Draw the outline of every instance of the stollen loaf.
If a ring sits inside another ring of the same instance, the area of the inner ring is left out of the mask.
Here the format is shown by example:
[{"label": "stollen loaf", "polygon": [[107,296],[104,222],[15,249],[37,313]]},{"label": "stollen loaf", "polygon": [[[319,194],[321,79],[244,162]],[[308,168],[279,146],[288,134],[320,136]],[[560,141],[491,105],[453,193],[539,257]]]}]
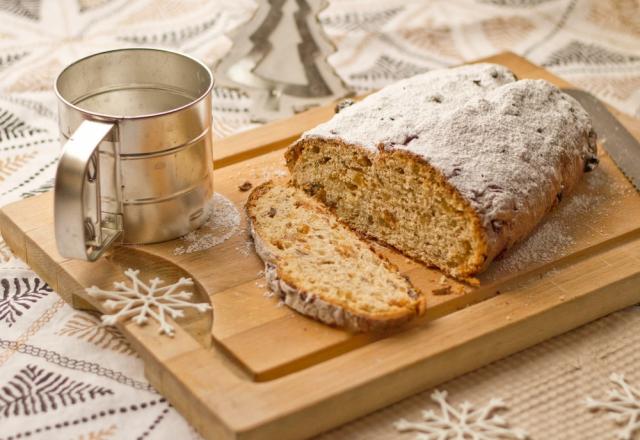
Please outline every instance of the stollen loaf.
[{"label": "stollen loaf", "polygon": [[395,248],[412,258],[440,269],[446,274],[463,279],[483,271],[496,256],[527,236],[546,214],[572,190],[583,174],[597,166],[596,137],[589,116],[577,101],[545,80],[518,80],[508,68],[492,64],[476,64],[455,68],[428,72],[393,84],[340,111],[330,120],[306,132],[288,148],[285,156],[293,184],[321,201],[342,221],[358,232]]}]

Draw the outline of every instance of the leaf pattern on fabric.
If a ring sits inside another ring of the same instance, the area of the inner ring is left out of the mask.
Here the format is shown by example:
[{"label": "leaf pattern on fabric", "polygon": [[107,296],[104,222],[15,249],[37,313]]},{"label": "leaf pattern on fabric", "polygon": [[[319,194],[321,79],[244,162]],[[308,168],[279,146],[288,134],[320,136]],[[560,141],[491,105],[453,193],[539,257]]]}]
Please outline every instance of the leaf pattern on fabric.
[{"label": "leaf pattern on fabric", "polygon": [[105,440],[113,437],[116,433],[117,429],[116,425],[112,424],[112,425],[106,428],[102,428],[96,431],[91,431],[85,434],[81,434],[76,440]]},{"label": "leaf pattern on fabric", "polygon": [[135,355],[134,351],[124,336],[114,327],[104,325],[98,317],[88,313],[76,313],[67,320],[62,328],[55,334],[73,337],[86,341],[103,349],[107,349],[128,355]]},{"label": "leaf pattern on fabric", "polygon": [[432,56],[445,57],[451,60],[462,61],[461,55],[456,48],[453,39],[453,34],[451,28],[447,26],[439,26],[431,24],[422,28],[410,28],[399,32],[399,35],[409,43]]},{"label": "leaf pattern on fabric", "polygon": [[21,17],[27,18],[36,21],[40,19],[40,14],[41,0],[0,0],[0,11],[5,11]]},{"label": "leaf pattern on fabric", "polygon": [[38,92],[49,92],[52,86],[51,85],[56,76],[65,66],[59,58],[45,59],[27,75],[18,77],[14,82],[7,86],[6,90],[10,93],[22,93],[35,91]]},{"label": "leaf pattern on fabric", "polygon": [[636,36],[640,36],[640,3],[636,0],[615,0],[611,1],[597,1],[591,2],[590,9],[588,16],[590,20],[605,28],[612,29],[622,33],[630,33]]},{"label": "leaf pattern on fabric", "polygon": [[349,13],[333,15],[321,14],[319,18],[321,24],[341,29],[344,31],[353,31],[359,29],[371,32],[376,32],[400,12],[405,8],[402,6],[378,11],[364,11],[361,13]]},{"label": "leaf pattern on fabric", "polygon": [[189,40],[198,36],[212,28],[218,23],[221,17],[222,13],[217,13],[213,18],[196,25],[192,25],[170,31],[153,34],[135,35],[118,37],[119,40],[140,45],[153,44],[160,44],[177,47]]},{"label": "leaf pattern on fabric", "polygon": [[[185,15],[189,15],[196,7],[202,15],[206,14],[210,14],[212,2],[204,2],[201,0],[150,0],[149,4],[153,7],[141,8],[133,8],[129,11],[125,10],[117,22],[118,27],[125,27],[150,24],[155,24],[161,21],[172,21]],[[203,8],[204,4],[208,8]],[[224,3],[220,1],[215,3]]]},{"label": "leaf pattern on fabric", "polygon": [[[26,97],[17,95],[3,95],[2,99],[11,104],[15,105],[15,107],[19,112],[26,108],[34,113],[30,116],[35,118],[35,115],[42,116],[57,123],[57,113],[52,109],[55,108],[51,104]],[[55,144],[59,142],[58,133],[50,133],[56,137],[33,139],[33,143],[50,143]]]},{"label": "leaf pattern on fabric", "polygon": [[611,78],[601,77],[603,78],[591,78],[587,80],[581,79],[572,81],[574,84],[589,91],[595,95],[605,97],[622,101],[627,98],[630,94],[634,93],[640,89],[640,77],[633,77]]},{"label": "leaf pattern on fabric", "polygon": [[571,64],[603,65],[628,63],[633,62],[640,61],[640,57],[633,55],[629,55],[610,50],[593,44],[588,44],[577,41],[573,41],[560,49],[552,53],[544,64],[546,66],[555,66]]},{"label": "leaf pattern on fabric", "polygon": [[523,41],[531,32],[535,30],[535,24],[528,18],[516,15],[512,16],[500,16],[492,17],[481,22],[481,25],[487,38],[495,48],[504,49],[508,49],[512,46],[512,42],[519,39]]},{"label": "leaf pattern on fabric", "polygon": [[4,54],[0,54],[0,71],[8,67],[17,62],[24,57],[30,53],[26,51],[20,51],[18,52],[12,52]]},{"label": "leaf pattern on fabric", "polygon": [[8,110],[0,108],[0,141],[18,138],[23,138],[27,136],[31,136],[44,130],[31,126],[13,113]]},{"label": "leaf pattern on fabric", "polygon": [[71,379],[63,375],[47,371],[34,365],[29,364],[23,368],[5,385],[0,388],[0,419],[15,416],[28,416],[34,414],[42,413],[73,405],[107,395],[114,394],[111,390],[105,387],[89,384]]},{"label": "leaf pattern on fabric", "polygon": [[83,13],[105,5],[111,2],[113,0],[78,0],[79,10],[80,13]]},{"label": "leaf pattern on fabric", "polygon": [[350,80],[363,81],[371,84],[370,88],[380,87],[393,81],[405,78],[425,72],[430,69],[405,61],[395,59],[388,55],[383,55],[376,59],[372,66],[366,69],[351,75]]},{"label": "leaf pattern on fabric", "polygon": [[157,391],[148,382],[141,380],[137,380],[134,373],[125,373],[105,367],[103,362],[93,362],[69,357],[55,351],[13,340],[9,340],[0,338],[0,350],[5,350],[3,355],[7,352],[16,352],[31,357],[36,358],[38,362],[47,362],[65,368],[80,372],[94,375],[106,379],[114,381],[118,383],[135,389],[157,394]]},{"label": "leaf pattern on fabric", "polygon": [[13,278],[0,278],[0,323],[6,323],[10,328],[24,312],[30,309],[33,304],[50,293],[52,289],[38,277],[17,277]]},{"label": "leaf pattern on fabric", "polygon": [[22,153],[12,156],[4,158],[0,158],[0,182],[2,182],[26,165],[28,161],[36,156],[37,152],[32,151],[30,152]]},{"label": "leaf pattern on fabric", "polygon": [[21,194],[22,199],[23,198],[27,198],[35,196],[52,190],[54,186],[54,179],[50,179],[45,182],[45,183],[34,189],[25,192]]},{"label": "leaf pattern on fabric", "polygon": [[552,2],[556,2],[559,0],[479,0],[483,3],[487,3],[492,4],[497,6],[510,7],[528,7],[526,8],[537,6],[544,3]]}]

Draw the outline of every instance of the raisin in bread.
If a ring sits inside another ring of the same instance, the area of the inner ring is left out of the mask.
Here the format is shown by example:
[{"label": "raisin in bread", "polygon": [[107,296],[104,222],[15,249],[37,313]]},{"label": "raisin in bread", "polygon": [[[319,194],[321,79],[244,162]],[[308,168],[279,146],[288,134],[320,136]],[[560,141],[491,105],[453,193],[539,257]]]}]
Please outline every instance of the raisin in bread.
[{"label": "raisin in bread", "polygon": [[596,137],[589,116],[577,101],[544,80],[517,80],[511,71],[499,65],[479,64],[446,70],[433,71],[395,83],[342,110],[329,121],[307,132],[287,150],[286,159],[294,184],[321,200],[353,229],[396,248],[412,258],[437,267],[449,275],[466,278],[484,270],[496,256],[526,236],[552,207],[575,186],[582,174],[596,167]]},{"label": "raisin in bread", "polygon": [[397,326],[423,313],[425,300],[398,271],[396,267],[374,251],[369,244],[339,222],[325,207],[302,191],[289,185],[269,182],[255,188],[247,202],[247,211],[251,224],[250,228],[258,254],[265,261],[265,272],[269,288],[278,295],[287,305],[300,313],[328,324],[343,327],[353,331],[375,331]]}]

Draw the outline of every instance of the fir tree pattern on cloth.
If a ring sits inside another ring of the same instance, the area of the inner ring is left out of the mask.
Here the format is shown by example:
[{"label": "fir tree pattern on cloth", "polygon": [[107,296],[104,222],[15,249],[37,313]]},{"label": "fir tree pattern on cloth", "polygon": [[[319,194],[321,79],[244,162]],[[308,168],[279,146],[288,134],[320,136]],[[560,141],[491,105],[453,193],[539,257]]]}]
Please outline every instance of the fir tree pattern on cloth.
[{"label": "fir tree pattern on cloth", "polygon": [[8,140],[27,137],[43,131],[42,129],[31,126],[10,111],[4,109],[0,109],[0,142]]},{"label": "fir tree pattern on cloth", "polygon": [[65,322],[63,328],[56,332],[57,335],[73,337],[83,340],[103,349],[108,349],[120,353],[135,356],[137,355],[125,337],[115,327],[104,325],[100,319],[91,313],[75,313]]},{"label": "fir tree pattern on cloth", "polygon": [[0,278],[0,322],[10,327],[35,303],[40,299],[52,292],[52,289],[38,277],[14,277],[12,278]]}]

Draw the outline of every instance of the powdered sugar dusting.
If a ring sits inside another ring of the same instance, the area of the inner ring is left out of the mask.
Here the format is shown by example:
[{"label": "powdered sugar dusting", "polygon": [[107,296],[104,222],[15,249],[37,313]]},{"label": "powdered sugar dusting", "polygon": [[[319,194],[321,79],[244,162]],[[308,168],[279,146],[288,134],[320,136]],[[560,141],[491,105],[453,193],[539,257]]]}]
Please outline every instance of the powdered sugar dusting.
[{"label": "powdered sugar dusting", "polygon": [[575,242],[574,238],[569,234],[569,227],[560,219],[554,218],[544,222],[535,230],[531,236],[521,243],[517,245],[505,254],[503,258],[496,260],[487,272],[489,278],[492,273],[496,278],[502,275],[517,273],[533,265],[538,266],[552,261],[556,259],[566,252]]},{"label": "powdered sugar dusting", "polygon": [[238,232],[240,221],[240,213],[231,201],[219,193],[215,193],[211,200],[208,202],[205,208],[208,214],[208,220],[197,230],[191,232],[181,238],[185,244],[174,248],[174,255],[182,255],[205,250],[218,245],[226,241]]},{"label": "powdered sugar dusting", "polygon": [[[588,227],[594,224],[595,216],[604,216],[620,203],[620,194],[630,189],[613,180],[609,174],[603,169],[598,169],[586,175],[574,194],[562,201],[559,205],[533,232],[527,239],[516,245],[493,263],[481,277],[487,281],[493,280],[509,274],[513,274],[549,263],[568,254],[576,243],[576,235],[596,233]],[[583,225],[580,229],[576,229],[576,225]]]},{"label": "powdered sugar dusting", "polygon": [[585,162],[595,156],[596,143],[589,116],[575,100],[544,80],[516,80],[512,72],[502,66],[490,64],[478,64],[451,69],[433,71],[398,82],[343,110],[329,121],[305,133],[302,140],[312,137],[339,140],[374,153],[401,150],[417,155],[439,170],[480,215],[489,239],[489,260],[530,231],[542,218],[555,199],[571,189],[583,173]]},{"label": "powdered sugar dusting", "polygon": [[253,184],[253,188],[264,182],[271,179],[285,177],[289,175],[289,171],[280,166],[266,165],[257,167],[254,165],[246,165],[238,170],[232,177],[238,180],[249,181]]},{"label": "powdered sugar dusting", "polygon": [[240,254],[244,256],[248,256],[254,253],[254,246],[253,242],[250,237],[248,238],[238,246],[235,248]]}]

